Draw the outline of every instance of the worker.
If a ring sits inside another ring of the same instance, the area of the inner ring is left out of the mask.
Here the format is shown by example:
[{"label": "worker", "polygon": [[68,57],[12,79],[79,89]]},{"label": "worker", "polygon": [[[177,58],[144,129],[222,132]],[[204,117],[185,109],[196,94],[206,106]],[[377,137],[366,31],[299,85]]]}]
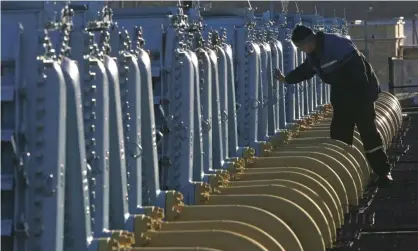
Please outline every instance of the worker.
[{"label": "worker", "polygon": [[306,60],[296,68],[284,76],[280,70],[276,69],[276,77],[281,83],[294,84],[310,79],[316,74],[320,77],[323,82],[330,85],[331,91],[331,102],[333,109],[333,116],[330,128],[330,137],[350,145],[353,143],[354,126],[356,125],[361,137],[368,162],[376,175],[372,183],[378,185],[387,185],[393,181],[391,174],[391,166],[382,143],[382,139],[377,129],[375,122],[376,115],[374,105],[381,91],[378,80],[371,65],[350,39],[336,34],[331,34],[319,31],[315,33],[311,28],[299,24],[293,31],[291,39],[295,46],[307,54]]}]

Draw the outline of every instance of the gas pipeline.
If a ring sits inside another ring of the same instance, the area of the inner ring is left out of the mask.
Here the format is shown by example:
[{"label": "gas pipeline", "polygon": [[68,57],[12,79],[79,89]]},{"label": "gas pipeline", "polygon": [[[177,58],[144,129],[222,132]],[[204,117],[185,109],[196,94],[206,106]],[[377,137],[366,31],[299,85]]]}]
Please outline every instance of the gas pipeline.
[{"label": "gas pipeline", "polygon": [[[103,2],[2,2],[2,18],[6,35],[2,41],[2,149],[6,165],[2,166],[2,211],[2,240],[10,251],[115,251],[119,250],[292,251],[326,251],[339,245],[339,234],[351,212],[360,206],[373,173],[367,162],[359,133],[355,129],[353,145],[328,138],[332,112],[329,86],[316,77],[296,85],[287,85],[276,80],[274,73],[278,68],[287,73],[302,63],[307,56],[290,41],[291,30],[301,23],[313,29],[348,35],[345,21],[326,22],[324,17],[317,14],[288,13],[285,2],[281,13],[265,12],[259,16],[250,5],[244,9],[214,10],[195,1],[187,8],[183,5],[169,7],[111,8]],[[377,127],[387,150],[402,126],[402,111],[398,98],[387,92],[382,92],[375,104]]]}]

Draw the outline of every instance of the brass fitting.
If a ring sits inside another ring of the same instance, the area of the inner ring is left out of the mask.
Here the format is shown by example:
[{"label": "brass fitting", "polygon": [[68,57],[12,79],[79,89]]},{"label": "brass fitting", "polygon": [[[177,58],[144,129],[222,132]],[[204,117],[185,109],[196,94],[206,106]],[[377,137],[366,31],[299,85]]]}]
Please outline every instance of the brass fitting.
[{"label": "brass fitting", "polygon": [[217,170],[215,174],[211,175],[209,175],[208,180],[208,182],[212,188],[213,191],[211,192],[217,193],[219,192],[219,188],[227,186],[230,178],[229,172],[225,170]]},{"label": "brass fitting", "polygon": [[299,126],[299,130],[301,131],[305,131],[310,128],[310,125],[307,119],[303,119],[297,122],[297,123]]},{"label": "brass fitting", "polygon": [[242,156],[245,161],[246,164],[252,162],[255,156],[255,149],[254,149],[250,147],[245,147],[243,150],[243,156]]},{"label": "brass fitting", "polygon": [[327,117],[333,116],[332,115],[333,109],[331,104],[326,104],[325,106],[324,104],[322,111],[324,112],[324,116]]},{"label": "brass fitting", "polygon": [[119,242],[116,240],[112,238],[99,238],[98,240],[97,238],[98,244],[98,246],[97,251],[118,251],[120,248]]},{"label": "brass fitting", "polygon": [[314,119],[314,114],[313,116],[309,116],[306,120],[306,123],[311,126],[315,124],[316,122],[315,117]]},{"label": "brass fitting", "polygon": [[162,222],[164,218],[164,209],[159,207],[151,206],[147,206],[145,207],[144,208],[144,214],[147,216],[151,217],[151,218],[153,221],[154,228],[157,230],[159,230]]},{"label": "brass fitting", "polygon": [[205,204],[208,200],[209,202],[210,194],[212,191],[211,187],[208,183],[200,182],[196,182],[195,187],[195,203],[198,204]]},{"label": "brass fitting", "polygon": [[239,160],[235,161],[228,165],[227,169],[230,177],[238,175],[243,171],[245,164],[245,160],[243,163],[242,159],[237,159]]},{"label": "brass fitting", "polygon": [[291,132],[288,130],[285,130],[281,131],[276,135],[271,138],[270,142],[272,146],[272,149],[276,149],[279,147],[284,145],[288,143],[291,138]]},{"label": "brass fitting", "polygon": [[268,142],[261,142],[259,146],[260,148],[260,152],[262,157],[269,157],[273,149],[272,144]]},{"label": "brass fitting", "polygon": [[166,220],[171,221],[175,220],[179,216],[182,211],[184,207],[184,198],[183,194],[177,191],[171,190],[166,192],[166,205],[165,212]]},{"label": "brass fitting", "polygon": [[300,125],[297,123],[295,123],[290,129],[290,130],[292,137],[298,136],[300,131]]},{"label": "brass fitting", "polygon": [[151,240],[151,239],[149,235],[149,231],[153,231],[154,230],[153,226],[154,226],[152,218],[148,216],[142,215],[136,215],[134,218],[134,222],[135,242],[135,246],[145,246],[149,244]]},{"label": "brass fitting", "polygon": [[315,122],[316,123],[323,119],[324,118],[324,114],[320,111],[318,112],[316,112],[312,117]]},{"label": "brass fitting", "polygon": [[135,244],[135,236],[133,233],[123,230],[112,230],[111,233],[111,238],[117,241],[118,242],[120,247],[130,247]]}]

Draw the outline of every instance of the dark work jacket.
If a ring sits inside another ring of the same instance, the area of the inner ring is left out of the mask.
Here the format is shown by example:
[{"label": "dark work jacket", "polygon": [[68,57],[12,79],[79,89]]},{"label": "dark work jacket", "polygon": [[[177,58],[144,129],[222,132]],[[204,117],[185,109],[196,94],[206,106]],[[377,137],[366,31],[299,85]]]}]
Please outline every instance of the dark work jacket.
[{"label": "dark work jacket", "polygon": [[295,84],[311,78],[316,74],[327,84],[331,85],[331,103],[335,106],[347,104],[362,104],[375,101],[380,93],[380,88],[378,80],[372,67],[361,52],[359,51],[350,39],[335,34],[331,34],[320,32],[316,32],[316,47],[314,52],[307,55],[306,60],[294,70],[288,73],[285,79],[287,84]]}]

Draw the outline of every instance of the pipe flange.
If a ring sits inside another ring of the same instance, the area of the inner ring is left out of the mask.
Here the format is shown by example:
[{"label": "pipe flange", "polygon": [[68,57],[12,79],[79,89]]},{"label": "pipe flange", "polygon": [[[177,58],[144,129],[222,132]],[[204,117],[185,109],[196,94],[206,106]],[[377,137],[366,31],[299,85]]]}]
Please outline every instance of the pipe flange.
[{"label": "pipe flange", "polygon": [[183,210],[185,204],[184,203],[184,195],[177,191],[171,190],[166,192],[166,206],[165,210],[166,214],[166,220],[171,221],[176,220]]},{"label": "pipe flange", "polygon": [[209,183],[212,189],[212,192],[215,193],[219,194],[220,192],[219,188],[226,187],[227,187],[229,182],[230,176],[229,172],[224,170],[217,170],[215,174],[213,174],[209,175],[208,179],[208,183]]},{"label": "pipe flange", "polygon": [[121,248],[128,247],[135,245],[135,237],[134,233],[129,232],[124,230],[112,230],[111,233],[111,238],[115,240],[119,243],[119,247]]},{"label": "pipe flange", "polygon": [[212,193],[212,189],[210,185],[208,183],[200,182],[196,182],[195,185],[195,203],[198,204],[203,204],[209,201],[210,195]]},{"label": "pipe flange", "polygon": [[144,209],[144,214],[152,218],[154,225],[154,229],[159,230],[161,226],[161,224],[164,218],[164,209],[159,207],[151,206],[146,206],[142,209]]},{"label": "pipe flange", "polygon": [[243,156],[242,156],[244,159],[246,163],[247,164],[253,162],[253,160],[255,157],[255,149],[249,147],[245,147],[243,150]]}]

